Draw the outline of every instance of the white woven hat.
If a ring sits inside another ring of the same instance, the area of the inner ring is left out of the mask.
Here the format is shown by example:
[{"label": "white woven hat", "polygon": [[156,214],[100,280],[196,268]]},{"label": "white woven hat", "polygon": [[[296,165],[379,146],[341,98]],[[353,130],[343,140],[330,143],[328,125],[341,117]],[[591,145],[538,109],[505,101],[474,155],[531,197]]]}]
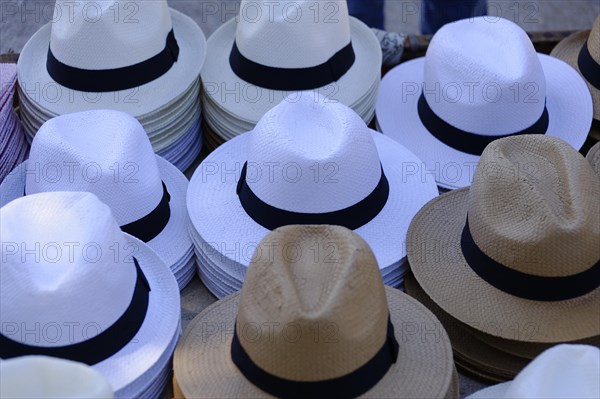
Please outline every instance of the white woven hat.
[{"label": "white woven hat", "polygon": [[467,399],[536,399],[540,398],[557,399],[569,398],[578,399],[594,399],[600,397],[600,349],[587,345],[576,345],[562,344],[551,348],[542,353],[527,366],[511,381],[489,387],[470,395]]},{"label": "white woven hat", "polygon": [[84,1],[73,3],[68,1],[58,0],[55,5],[53,20],[36,32],[24,47],[18,62],[19,82],[23,90],[39,94],[36,98],[37,105],[52,114],[58,115],[91,109],[117,109],[138,117],[157,110],[166,105],[186,91],[198,77],[206,54],[205,38],[199,26],[190,18],[168,7],[166,0],[121,2],[115,1]]},{"label": "white woven hat", "polygon": [[110,206],[117,221],[123,230],[144,241],[159,254],[171,269],[177,268],[185,256],[191,256],[192,244],[186,229],[188,217],[185,201],[188,181],[180,171],[166,160],[154,154],[145,131],[136,119],[122,112],[105,110],[96,110],[64,115],[52,119],[45,123],[33,140],[29,159],[12,171],[0,186],[0,207],[18,197],[48,191],[90,191]]},{"label": "white woven hat", "polygon": [[480,154],[490,141],[508,135],[531,133],[540,133],[561,138],[575,148],[581,149],[592,123],[592,99],[586,84],[574,69],[563,61],[536,52],[526,33],[514,23],[504,19],[478,17],[447,24],[436,33],[429,46],[425,57],[403,63],[388,73],[382,81],[376,109],[378,123],[382,132],[403,144],[423,160],[428,170],[435,175],[439,185],[446,188],[458,188],[470,185]]},{"label": "white woven hat", "polygon": [[227,272],[239,278],[243,277],[254,248],[271,229],[288,224],[336,224],[351,228],[369,243],[382,270],[401,263],[406,254],[404,242],[410,220],[423,205],[438,194],[433,178],[421,174],[421,161],[403,146],[384,136],[369,129],[358,115],[341,103],[333,102],[321,96],[303,95],[297,101],[288,98],[265,114],[254,129],[225,143],[210,154],[196,170],[191,180],[187,198],[188,210],[193,227],[208,246],[201,251],[221,254],[221,265],[236,268]]},{"label": "white woven hat", "polygon": [[53,192],[26,196],[0,208],[1,255],[0,304],[0,358],[4,359],[27,355],[43,355],[63,358],[89,364],[106,377],[118,398],[138,397],[161,376],[168,364],[179,332],[180,304],[176,281],[162,260],[144,243],[121,231],[109,208],[91,193],[75,192]]},{"label": "white woven hat", "polygon": [[242,0],[238,17],[227,22],[211,35],[208,41],[208,56],[202,70],[202,79],[205,92],[212,102],[218,104],[237,119],[254,124],[271,108],[284,99],[291,91],[314,90],[353,108],[361,104],[375,82],[379,82],[382,56],[379,42],[371,30],[359,20],[349,16],[346,1],[335,0],[325,3],[304,0],[275,2]]},{"label": "white woven hat", "polygon": [[112,399],[114,394],[107,380],[98,372],[87,365],[77,362],[44,356],[25,356],[13,359],[0,361],[0,398],[16,398],[29,399],[33,398],[58,399]]}]

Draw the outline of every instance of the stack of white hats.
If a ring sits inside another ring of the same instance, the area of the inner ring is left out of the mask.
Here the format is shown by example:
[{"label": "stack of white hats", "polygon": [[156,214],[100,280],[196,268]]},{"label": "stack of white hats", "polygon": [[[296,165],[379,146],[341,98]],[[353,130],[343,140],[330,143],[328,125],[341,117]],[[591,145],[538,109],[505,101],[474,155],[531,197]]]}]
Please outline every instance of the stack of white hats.
[{"label": "stack of white hats", "polygon": [[349,15],[346,1],[317,2],[311,1],[279,2],[255,1],[242,0],[238,17],[223,24],[208,40],[208,56],[202,71],[204,118],[211,132],[206,132],[209,142],[214,146],[252,129],[261,117],[271,108],[294,92],[311,90],[349,106],[368,124],[373,118],[381,73],[382,56],[380,44],[375,35],[366,25]]},{"label": "stack of white hats", "polygon": [[25,129],[30,141],[45,121],[59,115],[93,109],[113,109],[129,113],[142,123],[150,139],[154,150],[182,170],[188,168],[202,148],[200,128],[199,74],[205,58],[206,48],[205,38],[199,26],[190,18],[169,8],[165,0],[120,2],[116,1],[97,2],[83,1],[73,5],[66,1],[57,0],[53,21],[40,29],[24,47],[18,62],[19,92]]},{"label": "stack of white hats", "polygon": [[186,195],[188,181],[181,171],[153,152],[144,129],[136,119],[122,112],[107,110],[94,110],[60,116],[50,120],[41,127],[32,144],[30,157],[11,172],[0,187],[0,205],[4,205],[17,198],[47,191],[90,191],[110,206],[115,217],[124,231],[147,243],[165,262],[170,268],[181,289],[189,282],[195,273],[192,243],[187,233],[188,217],[186,209]]},{"label": "stack of white hats", "polygon": [[13,108],[13,98],[16,81],[16,65],[8,63],[0,63],[0,183],[13,168],[24,160],[27,154],[29,146],[24,137],[22,125]]},{"label": "stack of white hats", "polygon": [[[253,130],[227,142],[211,153],[196,170],[190,182],[187,201],[191,224],[190,231],[196,252],[200,276],[206,286],[219,298],[240,289],[251,258],[260,240],[277,227],[296,224],[341,225],[353,230],[368,242],[377,258],[384,283],[395,287],[401,284],[407,268],[405,246],[406,234],[410,220],[423,205],[438,194],[433,177],[422,177],[419,169],[422,162],[402,145],[368,128],[360,117],[348,107],[309,92],[303,92],[301,97],[294,101],[287,99],[264,115]],[[335,257],[336,248],[326,243],[315,242],[315,253]],[[296,249],[291,247],[288,253],[293,262]]]}]

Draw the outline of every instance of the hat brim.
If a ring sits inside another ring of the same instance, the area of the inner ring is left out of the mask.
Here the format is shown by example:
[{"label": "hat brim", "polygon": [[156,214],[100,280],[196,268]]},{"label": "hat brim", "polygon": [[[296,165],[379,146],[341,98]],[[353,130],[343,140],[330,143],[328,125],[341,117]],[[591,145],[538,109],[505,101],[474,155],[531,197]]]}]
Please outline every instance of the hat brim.
[{"label": "hat brim", "polygon": [[461,235],[467,216],[469,190],[465,188],[444,194],[432,200],[420,210],[414,218],[409,228],[407,240],[408,259],[412,270],[419,284],[430,298],[447,313],[461,322],[488,334],[507,339],[514,339],[517,333],[519,341],[553,343],[579,340],[600,335],[600,320],[597,316],[600,305],[600,287],[579,298],[561,301],[533,301],[508,294],[487,283],[472,270],[465,260],[460,248]]},{"label": "hat brim", "polygon": [[[47,72],[46,63],[51,31],[51,23],[47,24],[38,30],[25,45],[18,61],[18,77],[21,87],[28,91],[34,91],[38,93],[36,104],[50,114],[59,115],[92,109],[117,109],[136,117],[140,117],[158,110],[171,102],[187,90],[198,77],[206,56],[206,40],[200,27],[189,17],[175,10],[170,9],[173,28],[180,50],[178,60],[164,75],[139,87],[115,92],[108,92],[86,97],[87,93],[70,89],[55,82]],[[40,92],[44,87],[53,89],[52,95]],[[93,103],[85,100],[92,97]]]},{"label": "hat brim", "polygon": [[[186,196],[189,182],[182,172],[163,158],[156,156],[158,166],[161,177],[166,186],[171,198],[169,203],[171,215],[165,228],[153,239],[147,243],[153,250],[157,252],[166,264],[172,269],[188,262],[192,255],[192,241],[187,233],[188,217],[186,202]],[[0,207],[11,201],[24,196],[28,160],[26,160],[15,168],[0,185]]]},{"label": "hat brim", "polygon": [[[431,172],[436,174],[436,180],[441,187],[451,189],[462,188],[470,185],[480,157],[459,151],[441,142],[428,131],[422,123],[418,114],[417,105],[420,94],[406,95],[402,84],[411,83],[421,85],[424,81],[424,69],[425,57],[402,63],[387,73],[382,80],[376,107],[376,115],[379,127],[384,134],[398,141],[416,154]],[[546,104],[549,116],[549,124],[546,134],[563,140],[578,150],[583,146],[590,129],[593,115],[591,95],[586,84],[573,68],[561,60],[542,54],[538,54],[546,79]]]},{"label": "hat brim", "polygon": [[141,327],[129,344],[108,359],[94,365],[93,368],[105,376],[115,392],[115,397],[120,398],[139,397],[144,392],[149,391],[168,366],[178,338],[180,326],[180,304],[178,287],[173,275],[154,251],[140,240],[126,234],[127,241],[132,244],[133,252],[123,253],[123,256],[135,256],[150,286],[149,302],[146,317]]},{"label": "hat brim", "polygon": [[[204,252],[211,252],[220,256],[224,261],[220,263],[231,265],[234,270],[227,270],[229,274],[242,278],[250,261],[253,249],[270,232],[246,214],[236,193],[236,188],[243,164],[247,161],[247,152],[249,136],[253,132],[247,132],[225,143],[212,152],[197,169],[191,179],[187,199],[188,212],[194,229],[209,246]],[[417,172],[409,174],[407,165],[414,166],[420,171],[421,161],[412,153],[404,147],[391,139],[376,132],[371,131],[384,170],[390,186],[389,197],[385,206],[375,218],[365,225],[355,230],[372,247],[381,271],[398,263],[406,257],[405,244],[406,234],[411,219],[426,202],[438,195],[438,190],[433,179]],[[213,167],[219,168],[215,175],[210,173]]]},{"label": "hat brim", "polygon": [[[202,70],[202,79],[205,90],[204,94],[209,96],[210,100],[238,119],[254,124],[270,109],[286,98],[289,92],[261,88],[244,81],[235,74],[229,65],[229,57],[235,39],[237,26],[235,17],[225,23],[214,32],[208,40],[208,54]],[[356,57],[354,64],[339,80],[316,90],[323,95],[328,96],[350,107],[358,105],[369,92],[373,84],[379,80],[381,73],[381,62],[382,56],[381,47],[376,37],[366,25],[355,18],[350,17],[350,25],[352,44]],[[252,96],[252,101],[241,101],[234,96],[226,96],[226,101],[220,101],[222,87],[228,90],[236,89],[241,96],[248,86],[252,87],[248,92],[248,96]],[[206,90],[207,84],[217,84],[219,88],[218,93],[213,90]],[[254,99],[255,94],[258,99]]]},{"label": "hat brim", "polygon": [[[397,290],[385,287],[391,320],[395,328],[396,338],[400,345],[400,350],[397,361],[374,388],[363,395],[367,397],[386,398],[408,397],[415,398],[444,398],[451,389],[454,370],[451,348],[446,334],[436,318],[420,303]],[[176,350],[174,360],[174,370],[181,393],[187,398],[209,398],[222,397],[253,398],[270,396],[250,383],[239,371],[230,358],[230,346],[239,304],[239,293],[235,293],[208,307],[190,323]],[[438,335],[438,339],[422,339],[421,333],[408,337],[402,326],[409,325],[420,326],[421,331],[433,331]],[[215,326],[216,330],[211,328],[209,332],[208,326]]]},{"label": "hat brim", "polygon": [[598,142],[589,150],[586,156],[586,158],[591,164],[595,171],[598,175],[600,178],[600,142]]},{"label": "hat brim", "polygon": [[[562,60],[573,67],[580,75],[581,73],[578,64],[578,60],[579,54],[582,48],[586,43],[590,34],[591,30],[577,32],[572,34],[558,43],[553,49],[550,55]],[[587,85],[592,96],[594,113],[593,114],[594,119],[600,120],[600,90],[592,85],[584,78],[583,78]]]}]

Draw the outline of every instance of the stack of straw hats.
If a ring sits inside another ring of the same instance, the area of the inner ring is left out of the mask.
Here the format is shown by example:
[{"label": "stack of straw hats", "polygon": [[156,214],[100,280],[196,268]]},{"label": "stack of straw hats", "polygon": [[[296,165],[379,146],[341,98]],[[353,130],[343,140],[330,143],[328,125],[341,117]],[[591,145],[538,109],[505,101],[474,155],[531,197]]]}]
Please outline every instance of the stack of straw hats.
[{"label": "stack of straw hats", "polygon": [[206,49],[205,37],[197,24],[187,16],[169,8],[165,0],[120,2],[116,1],[97,2],[85,1],[72,4],[67,1],[57,0],[53,21],[36,32],[24,47],[18,62],[19,92],[23,125],[30,141],[44,122],[55,116],[92,109],[113,109],[129,113],[142,123],[155,151],[184,171],[199,154],[202,144],[200,129],[199,74],[204,61]]},{"label": "stack of straw hats", "polygon": [[500,18],[477,17],[446,24],[433,36],[425,57],[402,63],[383,77],[377,105],[377,120],[380,131],[401,143],[423,160],[428,171],[435,175],[439,186],[446,189],[456,189],[470,185],[481,153],[489,143],[500,138],[522,134],[542,134],[560,138],[578,150],[583,146],[591,126],[593,113],[592,98],[586,84],[573,67],[556,58],[537,53],[525,31],[513,22]]},{"label": "stack of straw hats", "polygon": [[31,195],[15,200],[0,209],[0,232],[3,242],[2,278],[0,282],[0,321],[3,329],[0,335],[0,358],[4,360],[29,355],[51,356],[87,364],[106,378],[117,398],[158,398],[171,377],[171,359],[180,334],[180,299],[177,284],[170,270],[155,252],[143,242],[121,231],[109,207],[92,194],[83,192],[52,192]]},{"label": "stack of straw hats", "polygon": [[[268,234],[258,245],[241,292],[235,293],[208,307],[191,322],[183,336],[174,356],[175,398],[216,397],[220,398],[307,397],[362,397],[459,398],[458,382],[448,337],[438,320],[424,306],[400,291],[383,285],[375,256],[365,241],[358,235],[343,227],[322,225],[283,226]],[[314,243],[330,243],[332,252],[315,254]],[[292,258],[287,249],[292,245],[297,249]]]},{"label": "stack of straw hats", "polygon": [[[220,298],[240,289],[254,249],[263,237],[277,227],[293,224],[325,224],[346,226],[363,237],[373,249],[385,284],[399,287],[407,270],[405,243],[409,222],[419,209],[438,194],[434,179],[421,174],[421,161],[403,146],[367,127],[362,119],[348,107],[323,97],[302,96],[299,100],[286,99],[265,114],[254,129],[225,143],[214,151],[201,163],[190,181],[187,202],[191,222],[190,232],[196,253],[200,276],[210,291]],[[326,253],[331,250],[327,243],[321,243],[314,251]]]},{"label": "stack of straw hats", "polygon": [[457,364],[466,371],[491,381],[500,381],[512,378],[532,359],[544,350],[558,343],[583,343],[600,345],[600,222],[598,199],[600,195],[600,181],[587,161],[568,144],[559,139],[541,135],[524,135],[497,140],[490,144],[483,153],[471,187],[444,194],[425,205],[412,221],[408,233],[407,254],[414,277],[406,277],[405,291],[427,305],[440,319],[450,335]]},{"label": "stack of straw hats", "polygon": [[363,23],[349,15],[346,1],[316,2],[312,1],[278,2],[259,2],[242,0],[239,15],[221,26],[208,40],[207,58],[202,71],[202,95],[207,141],[213,147],[252,129],[265,113],[294,91],[297,97],[313,95],[299,91],[313,91],[349,106],[368,124],[372,119],[380,80],[382,57],[380,44],[373,32]]},{"label": "stack of straw hats", "polygon": [[16,81],[16,65],[9,63],[0,63],[0,181],[1,183],[11,170],[25,159],[29,147],[24,135],[21,122],[15,112],[13,106],[13,98]]},{"label": "stack of straw hats", "polygon": [[0,206],[17,198],[47,191],[90,191],[111,207],[116,220],[124,231],[147,243],[168,265],[182,289],[195,274],[195,263],[192,244],[187,231],[188,217],[186,206],[187,178],[174,166],[153,152],[145,131],[136,119],[122,112],[106,110],[95,110],[64,115],[51,119],[43,125],[33,140],[29,159],[17,167],[0,186]]}]

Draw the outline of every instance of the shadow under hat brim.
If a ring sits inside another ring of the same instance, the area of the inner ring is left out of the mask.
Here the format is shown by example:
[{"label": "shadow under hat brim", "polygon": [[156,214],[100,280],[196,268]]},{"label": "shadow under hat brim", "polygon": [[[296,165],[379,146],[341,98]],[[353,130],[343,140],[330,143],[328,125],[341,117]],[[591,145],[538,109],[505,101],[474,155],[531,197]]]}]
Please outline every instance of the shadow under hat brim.
[{"label": "shadow under hat brim", "polygon": [[[187,207],[193,227],[203,240],[211,246],[210,250],[216,254],[221,254],[225,263],[237,269],[226,271],[242,278],[250,261],[251,253],[244,255],[244,251],[251,251],[270,231],[257,223],[245,212],[236,193],[236,189],[242,166],[247,160],[249,132],[228,141],[216,149],[199,165],[191,179],[187,197]],[[417,173],[411,174],[407,172],[407,165],[414,166],[421,172],[421,162],[414,154],[398,143],[374,131],[371,132],[384,170],[390,186],[388,202],[374,219],[354,231],[367,241],[374,253],[381,271],[395,264],[406,257],[405,240],[410,220],[425,203],[439,194],[432,178]],[[217,174],[210,174],[207,165],[218,168]],[[231,256],[231,251],[235,251],[235,255]]]},{"label": "shadow under hat brim", "polygon": [[[239,119],[254,124],[270,109],[283,100],[291,92],[261,88],[245,81],[234,73],[229,63],[229,57],[235,39],[237,25],[234,17],[216,30],[208,40],[208,47],[207,58],[202,69],[202,78],[204,89],[209,84],[216,84],[219,88],[218,93],[206,89],[205,93],[214,103],[218,104],[229,113]],[[370,90],[374,82],[380,79],[382,57],[381,46],[372,31],[363,23],[354,17],[350,17],[350,27],[352,44],[356,58],[354,64],[339,80],[323,87],[315,89],[321,94],[332,98],[350,107],[356,106]],[[239,100],[234,96],[226,96],[233,101],[221,101],[221,91],[224,87],[228,90],[233,90],[236,86],[240,86],[236,91],[243,99]],[[252,97],[252,101],[243,101],[245,91]],[[259,97],[256,101],[253,96]]]},{"label": "shadow under hat brim", "polygon": [[465,188],[444,194],[426,204],[416,215],[410,225],[407,240],[407,256],[415,277],[428,296],[442,309],[457,320],[485,333],[507,339],[514,338],[515,330],[521,331],[526,328],[534,328],[536,333],[520,335],[520,341],[554,343],[579,340],[600,335],[600,320],[597,316],[600,305],[600,287],[578,298],[561,301],[537,301],[525,299],[509,294],[489,284],[476,274],[466,262],[460,248],[460,242],[467,215],[469,189]]},{"label": "shadow under hat brim", "polygon": [[[424,71],[425,57],[401,63],[383,77],[376,106],[376,115],[379,126],[382,132],[405,146],[423,160],[428,170],[437,171],[436,179],[440,187],[454,189],[469,186],[480,157],[457,150],[441,142],[426,129],[419,117],[417,107],[420,91],[412,95],[406,95],[403,84],[414,83],[420,87],[424,80]],[[568,64],[558,59],[542,54],[538,55],[546,80],[546,103],[549,116],[549,124],[546,135],[560,138],[578,150],[583,146],[590,129],[593,117],[592,100],[587,86],[579,74]]]},{"label": "shadow under hat brim", "polygon": [[[454,366],[452,360],[452,353],[448,337],[436,318],[422,305],[398,290],[385,287],[391,320],[395,327],[395,333],[400,349],[397,360],[375,387],[364,394],[365,397],[386,398],[408,397],[415,398],[444,398],[453,385]],[[235,293],[219,301],[207,308],[190,323],[176,350],[174,360],[174,371],[181,393],[187,398],[201,398],[229,397],[246,398],[272,397],[253,385],[242,375],[232,361],[230,355],[230,348],[239,302],[239,293]],[[423,339],[422,332],[408,337],[403,330],[404,323],[408,323],[436,332],[437,338]],[[217,326],[217,331],[208,331],[205,326]]]},{"label": "shadow under hat brim", "polygon": [[[28,91],[36,90],[39,95],[39,101],[36,105],[52,114],[59,115],[92,109],[116,109],[130,114],[136,118],[157,111],[185,92],[199,75],[206,57],[206,40],[200,27],[189,17],[175,10],[170,9],[174,33],[180,49],[178,60],[164,75],[150,82],[138,87],[119,91],[88,95],[94,102],[86,101],[87,93],[70,89],[55,82],[47,72],[46,63],[51,31],[51,23],[46,24],[36,32],[26,44],[21,53],[18,62],[18,74],[19,84]],[[40,93],[44,87],[52,87],[61,95],[58,99],[54,97],[48,98]],[[138,101],[125,101],[125,99],[135,99]]]},{"label": "shadow under hat brim", "polygon": [[[183,257],[192,250],[192,242],[187,231],[189,221],[186,204],[186,196],[189,182],[182,172],[160,156],[156,156],[158,166],[162,181],[164,182],[171,197],[169,204],[171,213],[170,219],[164,229],[153,239],[147,243],[163,260],[171,268],[179,266]],[[0,207],[16,199],[24,196],[28,160],[26,160],[15,168],[0,185]]]},{"label": "shadow under hat brim", "polygon": [[578,58],[581,50],[587,41],[591,31],[587,30],[588,31],[577,32],[572,34],[558,43],[554,48],[550,54],[552,56],[562,60],[573,67],[582,77],[586,83],[592,96],[593,106],[594,111],[593,114],[594,119],[600,120],[600,90],[589,83],[581,73],[578,64]]}]

